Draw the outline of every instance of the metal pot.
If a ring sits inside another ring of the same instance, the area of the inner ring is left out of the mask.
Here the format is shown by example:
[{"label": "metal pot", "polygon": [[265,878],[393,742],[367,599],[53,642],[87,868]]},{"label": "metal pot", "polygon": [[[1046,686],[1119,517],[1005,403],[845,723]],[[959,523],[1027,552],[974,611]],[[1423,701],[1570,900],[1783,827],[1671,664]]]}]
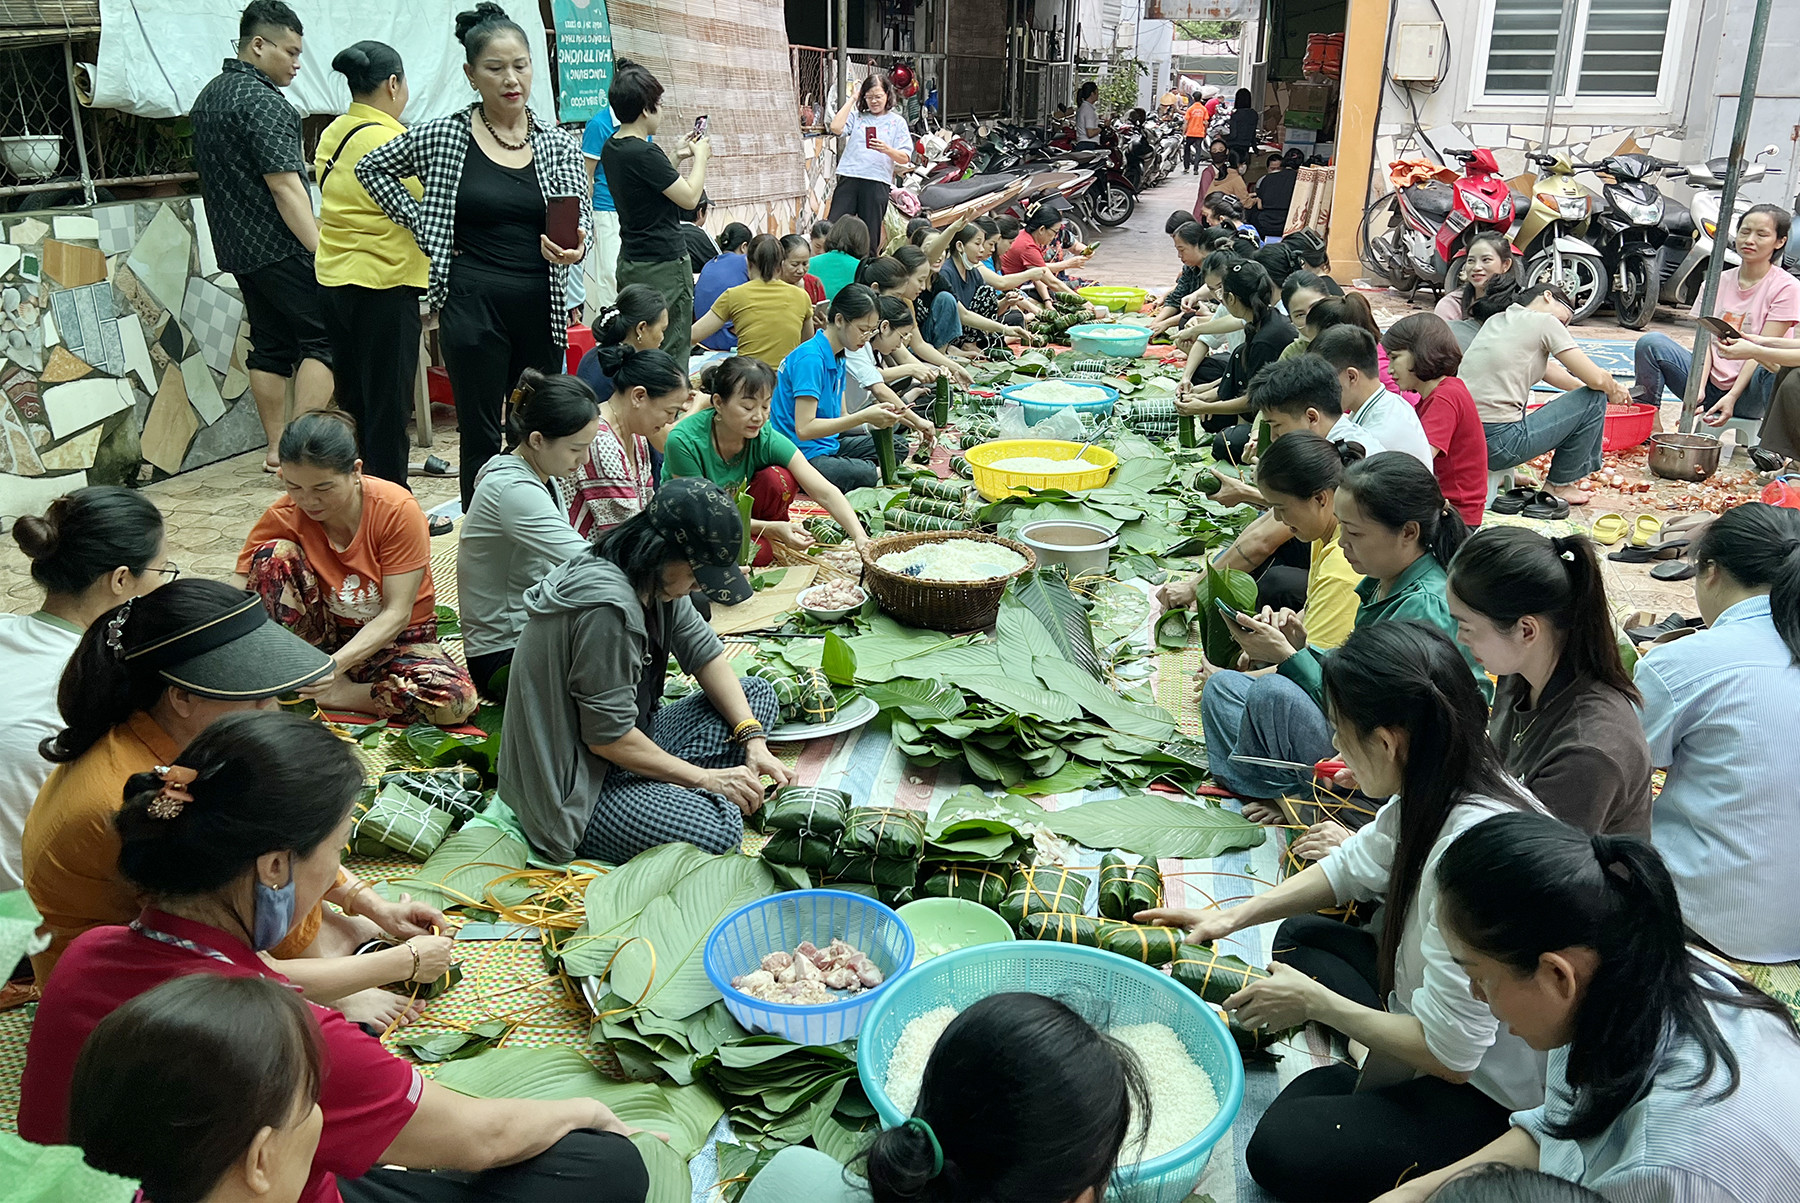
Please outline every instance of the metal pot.
[{"label": "metal pot", "polygon": [[1093,523],[1064,520],[1046,520],[1027,524],[1020,531],[1019,538],[1036,553],[1040,564],[1060,564],[1066,566],[1071,577],[1090,572],[1104,573],[1109,568],[1111,551],[1119,542],[1118,536],[1106,527]]},{"label": "metal pot", "polygon": [[1703,434],[1666,433],[1653,435],[1650,440],[1648,463],[1652,473],[1664,479],[1695,482],[1705,480],[1717,471],[1721,459],[1722,443],[1718,436]]}]

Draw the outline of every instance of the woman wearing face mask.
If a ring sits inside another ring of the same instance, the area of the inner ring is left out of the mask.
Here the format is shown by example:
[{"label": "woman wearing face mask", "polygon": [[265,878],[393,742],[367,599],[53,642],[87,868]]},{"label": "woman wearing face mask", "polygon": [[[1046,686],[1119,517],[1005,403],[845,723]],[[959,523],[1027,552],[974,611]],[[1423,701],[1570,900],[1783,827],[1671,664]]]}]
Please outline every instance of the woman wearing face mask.
[{"label": "woman wearing face mask", "polygon": [[[1759,204],[1749,209],[1740,220],[1736,240],[1741,266],[1725,270],[1720,280],[1714,313],[1710,314],[1743,333],[1774,338],[1787,337],[1800,322],[1800,283],[1781,266],[1790,231],[1792,215],[1779,205]],[[1712,426],[1721,426],[1733,417],[1760,418],[1768,412],[1774,376],[1767,368],[1714,354],[1710,341],[1704,365],[1705,377],[1699,408],[1703,421]],[[1662,333],[1640,335],[1634,349],[1635,373],[1634,395],[1640,403],[1659,405],[1659,431],[1662,393],[1665,386],[1682,398],[1693,367],[1693,353]],[[1702,298],[1696,300],[1691,315],[1699,317]]]},{"label": "woman wearing face mask", "polygon": [[892,107],[897,96],[885,71],[871,70],[854,94],[838,111],[830,123],[831,134],[845,137],[837,168],[837,179],[828,216],[832,222],[852,213],[862,219],[874,247],[885,245],[883,230],[897,168],[904,168],[912,161],[913,139],[904,116]]},{"label": "woman wearing face mask", "polygon": [[752,279],[724,292],[695,325],[694,337],[702,341],[729,325],[736,334],[738,354],[756,358],[774,369],[792,350],[815,334],[812,304],[804,292],[783,276],[785,263],[781,240],[765,233],[750,240],[748,254]]},{"label": "woman wearing face mask", "polygon": [[922,380],[947,371],[967,389],[973,382],[973,376],[966,367],[931,344],[920,323],[930,318],[928,296],[934,275],[925,252],[908,244],[897,248],[892,256],[871,260],[862,266],[859,282],[867,284],[879,297],[894,297],[910,307],[914,319],[904,326],[901,349],[895,353],[902,364],[922,365],[912,373]]},{"label": "woman wearing face mask", "polygon": [[1036,268],[1003,277],[983,264],[991,251],[984,229],[973,222],[955,234],[946,260],[936,275],[944,291],[933,299],[928,337],[934,346],[942,347],[965,338],[982,351],[1002,348],[1008,338],[1017,337],[1029,345],[1041,345],[1043,338],[1000,321],[1000,294],[1030,281],[1050,282],[1052,278],[1046,268]]},{"label": "woman wearing face mask", "polygon": [[[592,218],[589,206],[580,204],[576,246],[559,247],[545,234],[548,197],[587,195],[587,177],[579,147],[571,136],[528,109],[533,72],[529,37],[498,4],[485,2],[456,16],[456,35],[466,52],[465,75],[478,98],[467,110],[420,123],[365,154],[355,165],[355,178],[394,223],[409,230],[430,262],[427,305],[441,314],[440,337],[459,417],[461,502],[467,510],[480,466],[500,451],[504,403],[513,383],[527,366],[548,373],[561,371],[567,342],[568,274],[584,257]],[[424,195],[416,199],[404,182],[416,176]]]},{"label": "woman wearing face mask", "polygon": [[[1536,806],[1504,771],[1486,735],[1486,705],[1456,646],[1436,627],[1413,621],[1360,626],[1323,664],[1324,690],[1336,748],[1365,793],[1390,799],[1373,821],[1320,861],[1248,902],[1224,909],[1147,911],[1137,920],[1184,927],[1191,943],[1211,943],[1249,927],[1282,919],[1271,974],[1223,1002],[1241,1026],[1279,1030],[1316,1020],[1369,1049],[1361,1071],[1347,1063],[1311,1070],[1291,1082],[1262,1117],[1246,1150],[1247,1167],[1264,1189],[1285,1203],[1369,1201],[1407,1175],[1456,1163],[1505,1132],[1509,1113],[1543,1102],[1543,1062],[1519,1037],[1504,1032],[1445,943],[1434,868],[1458,834],[1494,815]],[[1361,929],[1313,913],[1350,900],[1384,900],[1378,929]]]},{"label": "woman wearing face mask", "polygon": [[1591,542],[1580,535],[1550,539],[1520,527],[1497,527],[1474,534],[1451,562],[1446,596],[1459,639],[1482,667],[1498,677],[1490,733],[1509,773],[1526,785],[1553,815],[1592,833],[1649,835],[1651,814],[1650,757],[1634,707],[1642,698],[1622,662],[1598,559]]},{"label": "woman wearing face mask", "polygon": [[774,542],[802,552],[815,544],[814,538],[789,518],[789,506],[801,490],[827,510],[860,551],[869,538],[843,494],[812,466],[791,440],[777,431],[768,419],[777,374],[761,361],[738,355],[710,366],[702,373],[701,390],[711,395],[712,405],[681,420],[668,436],[668,478],[702,477],[733,496],[746,490],[752,498],[751,534],[756,545],[755,566],[772,564]]},{"label": "woman wearing face mask", "polygon": [[8,666],[9,685],[0,700],[0,891],[22,887],[20,851],[24,821],[52,767],[39,753],[39,745],[62,727],[57,711],[57,685],[84,632],[96,617],[175,578],[181,570],[167,559],[162,515],[151,501],[136,490],[93,485],[52,501],[42,516],[21,514],[13,523],[12,536],[31,565],[31,578],[44,589],[43,605],[33,613],[0,615],[0,659]]},{"label": "woman wearing face mask", "polygon": [[[320,1031],[309,1006],[294,992],[267,978],[195,974],[170,980],[126,1002],[99,1023],[84,1044],[71,1080],[69,1140],[94,1168],[142,1182],[145,1198],[222,1203],[241,1199],[293,1203],[301,1199],[323,1128]],[[157,1099],[156,1107],[143,1107],[146,1097]]]},{"label": "woman wearing face mask", "polygon": [[[40,751],[55,766],[25,823],[22,846],[25,885],[52,941],[32,962],[40,990],[71,941],[93,927],[127,923],[138,908],[133,888],[118,871],[119,839],[113,823],[127,778],[173,760],[209,723],[223,714],[274,707],[275,698],[330,676],[331,659],[273,623],[257,599],[222,583],[193,578],[173,583],[105,614],[84,636],[62,679],[59,697],[65,725]],[[313,999],[332,1003],[358,1021],[387,1025],[410,1013],[405,1000],[375,987],[407,978],[415,951],[434,965],[448,958],[448,942],[429,935],[430,925],[444,923],[439,911],[403,900],[392,904],[346,873],[327,893],[339,910],[308,907],[270,952]],[[386,930],[411,945],[353,958],[354,949]]]},{"label": "woman wearing face mask", "polygon": [[1800,653],[1800,512],[1753,501],[1724,512],[1701,533],[1692,550],[1695,600],[1708,629],[1653,651],[1638,662],[1634,680],[1643,695],[1640,715],[1653,763],[1668,770],[1653,811],[1653,839],[1681,893],[1682,910],[1692,933],[1735,959],[1768,963],[1800,959],[1800,904],[1796,903],[1792,853],[1785,840],[1770,836],[1792,822],[1793,783],[1800,771]]},{"label": "woman wearing face mask", "polygon": [[333,657],[337,673],[310,696],[323,708],[440,725],[460,724],[478,703],[469,674],[439,644],[426,518],[411,493],[396,484],[363,474],[350,419],[338,410],[305,414],[286,427],[279,449],[287,495],[270,506],[247,537],[237,560],[238,581],[259,595],[275,620]]},{"label": "woman wearing face mask", "polygon": [[562,491],[570,523],[582,538],[590,539],[643,509],[655,486],[653,452],[665,441],[667,431],[682,415],[692,395],[687,373],[660,348],[639,350],[620,344],[602,349],[597,364],[614,385],[614,392],[600,405],[601,423],[585,458],[563,482]]},{"label": "woman wearing face mask", "polygon": [[1216,192],[1232,196],[1242,205],[1249,203],[1250,191],[1239,169],[1239,165],[1222,138],[1213,138],[1210,143],[1207,158],[1201,166],[1199,185],[1192,211],[1197,214],[1202,213],[1207,198]]},{"label": "woman wearing face mask", "polygon": [[1674,884],[1656,852],[1639,837],[1590,835],[1542,816],[1517,814],[1492,817],[1458,837],[1436,865],[1440,921],[1451,952],[1499,1021],[1549,1058],[1545,1103],[1517,1113],[1499,1138],[1456,1164],[1413,1178],[1383,1197],[1381,1203],[1420,1203],[1444,1182],[1484,1162],[1532,1168],[1592,1189],[1607,1199],[1670,1203],[1692,1200],[1777,1203],[1800,1196],[1800,1138],[1789,1119],[1800,1107],[1800,1041],[1788,1009],[1689,944]]},{"label": "woman wearing face mask", "polygon": [[843,492],[875,484],[878,475],[873,434],[859,432],[864,426],[887,431],[902,420],[895,407],[875,405],[853,415],[843,410],[847,353],[864,347],[881,323],[876,296],[866,285],[846,285],[831,302],[828,324],[783,360],[772,399],[771,420],[776,430],[794,442],[819,474]]},{"label": "woman wearing face mask", "polygon": [[[499,770],[500,788],[539,855],[558,862],[584,857],[616,865],[657,844],[683,840],[715,854],[739,845],[745,817],[761,809],[764,775],[784,785],[790,774],[768,750],[765,733],[778,712],[774,690],[759,678],[739,679],[690,597],[698,586],[713,600],[735,605],[752,594],[738,563],[744,534],[736,503],[708,480],[674,479],[660,488],[645,510],[602,535],[592,550],[558,567],[526,596],[528,619],[515,656]],[[700,684],[700,690],[665,708],[661,704],[670,655]]]},{"label": "woman wearing face mask", "polygon": [[486,696],[504,701],[512,655],[525,620],[522,596],[557,565],[586,550],[589,542],[575,530],[554,493],[554,483],[572,474],[587,458],[600,429],[600,409],[590,389],[574,375],[547,377],[529,369],[520,379],[508,408],[508,452],[489,461],[478,478],[474,501],[461,526],[457,570],[458,594],[466,657],[474,683]]},{"label": "woman wearing face mask", "polygon": [[[148,903],[131,925],[101,927],[76,939],[52,975],[28,1048],[19,1112],[20,1134],[38,1143],[63,1143],[70,1133],[70,1097],[78,1055],[90,1033],[121,1006],[171,979],[203,974],[288,981],[260,955],[332,886],[364,777],[349,745],[317,723],[289,714],[252,712],[221,717],[170,763],[131,778],[115,824],[121,843],[117,866]],[[314,1005],[322,1055],[321,1134],[299,1199],[312,1203],[338,1200],[558,1198],[557,1178],[578,1176],[591,1198],[643,1199],[647,1184],[640,1157],[626,1138],[632,1131],[594,1100],[473,1099],[435,1085],[337,1012]],[[475,1171],[473,1180],[452,1183],[376,1165]],[[509,1167],[498,1183],[484,1187],[480,1171]]]},{"label": "woman wearing face mask", "polygon": [[[1456,629],[1443,595],[1447,568],[1468,534],[1459,517],[1445,502],[1430,471],[1402,452],[1383,452],[1349,465],[1332,500],[1340,548],[1351,569],[1365,577],[1358,585],[1354,629],[1405,619],[1421,621],[1449,635]],[[1311,764],[1329,755],[1330,737],[1326,722],[1323,665],[1329,658],[1308,644],[1304,626],[1265,615],[1241,617],[1238,643],[1253,660],[1278,666],[1274,676],[1260,679],[1236,727],[1239,742],[1224,755],[1213,757],[1213,777],[1237,796],[1258,802],[1245,813],[1262,821],[1279,821],[1279,812],[1265,801],[1289,794],[1304,796],[1310,790],[1311,776],[1230,761],[1230,753]],[[1491,692],[1486,677],[1465,654],[1465,668],[1485,697]],[[1223,710],[1208,728],[1228,733],[1233,727]],[[1203,687],[1216,668],[1204,662],[1198,678]],[[1203,720],[1209,705],[1204,688],[1201,697]],[[1285,434],[1277,445],[1299,434]]]}]

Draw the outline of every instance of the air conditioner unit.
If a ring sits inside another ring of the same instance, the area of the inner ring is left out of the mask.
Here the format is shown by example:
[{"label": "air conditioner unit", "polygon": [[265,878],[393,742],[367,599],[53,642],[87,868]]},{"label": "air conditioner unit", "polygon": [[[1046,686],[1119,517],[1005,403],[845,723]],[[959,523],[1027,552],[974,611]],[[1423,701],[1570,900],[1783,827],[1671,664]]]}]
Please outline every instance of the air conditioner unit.
[{"label": "air conditioner unit", "polygon": [[1397,82],[1437,83],[1442,79],[1445,67],[1444,55],[1447,48],[1443,24],[1438,22],[1404,22],[1397,25],[1390,65],[1391,77]]}]

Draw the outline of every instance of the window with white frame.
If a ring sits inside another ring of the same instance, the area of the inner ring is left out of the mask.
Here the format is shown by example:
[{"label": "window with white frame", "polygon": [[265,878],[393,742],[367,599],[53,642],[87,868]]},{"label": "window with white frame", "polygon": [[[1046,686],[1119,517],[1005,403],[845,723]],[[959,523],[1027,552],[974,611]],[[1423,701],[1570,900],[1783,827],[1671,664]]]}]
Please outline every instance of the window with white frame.
[{"label": "window with white frame", "polygon": [[[1667,100],[1675,64],[1681,59],[1674,44],[1682,21],[1682,0],[1573,0],[1575,8],[1568,65],[1558,84],[1560,103],[1577,108],[1645,109]],[[1474,104],[1527,106],[1543,104],[1555,64],[1558,34],[1565,5],[1553,0],[1483,0],[1472,91]]]}]

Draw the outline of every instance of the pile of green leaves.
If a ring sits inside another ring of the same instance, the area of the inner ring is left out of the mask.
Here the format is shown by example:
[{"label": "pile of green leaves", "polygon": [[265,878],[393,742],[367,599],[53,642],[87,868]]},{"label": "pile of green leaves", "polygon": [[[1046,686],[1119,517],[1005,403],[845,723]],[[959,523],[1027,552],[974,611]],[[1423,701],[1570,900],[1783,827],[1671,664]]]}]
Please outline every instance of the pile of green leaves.
[{"label": "pile of green leaves", "polygon": [[[1002,600],[995,637],[951,636],[906,627],[881,614],[872,621],[869,632],[841,641],[854,660],[853,678],[861,693],[877,702],[898,748],[917,764],[961,764],[976,778],[1028,793],[1063,792],[1105,782],[1140,786],[1159,779],[1194,785],[1205,775],[1204,752],[1177,740],[1174,719],[1157,705],[1147,683],[1120,690],[1107,679],[1085,606],[1058,574],[1038,571],[1016,580]],[[798,667],[820,664],[830,641],[790,640],[768,650]]]},{"label": "pile of green leaves", "polygon": [[1196,610],[1169,610],[1157,621],[1154,635],[1159,646],[1179,650],[1189,646],[1190,636],[1198,631],[1206,658],[1217,667],[1235,667],[1241,648],[1232,635],[1228,620],[1220,612],[1217,602],[1222,602],[1239,612],[1254,613],[1256,609],[1257,587],[1255,579],[1247,573],[1232,569],[1221,569],[1209,564],[1197,584]]}]

